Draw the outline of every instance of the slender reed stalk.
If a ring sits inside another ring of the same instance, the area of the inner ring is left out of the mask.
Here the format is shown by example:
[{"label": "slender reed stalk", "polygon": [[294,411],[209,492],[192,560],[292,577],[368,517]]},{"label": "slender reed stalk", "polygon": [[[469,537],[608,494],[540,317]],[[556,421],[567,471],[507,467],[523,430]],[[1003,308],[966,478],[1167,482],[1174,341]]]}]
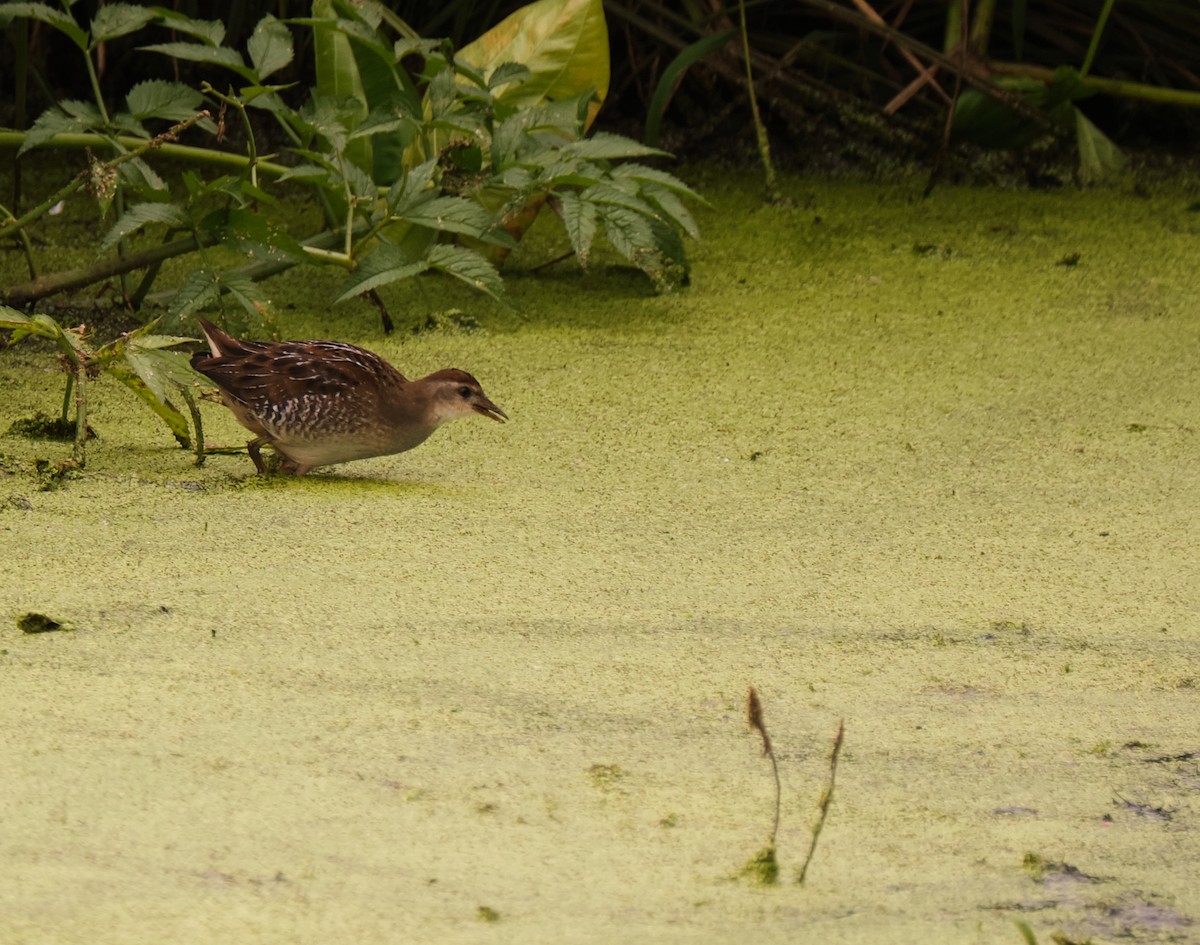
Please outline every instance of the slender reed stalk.
[{"label": "slender reed stalk", "polygon": [[797,884],[803,884],[814,856],[819,838],[825,824],[833,797],[837,766],[844,735],[844,720],[841,720],[834,741],[830,756],[828,783],[818,803],[818,817],[812,829],[812,837],[808,852],[796,880]]}]

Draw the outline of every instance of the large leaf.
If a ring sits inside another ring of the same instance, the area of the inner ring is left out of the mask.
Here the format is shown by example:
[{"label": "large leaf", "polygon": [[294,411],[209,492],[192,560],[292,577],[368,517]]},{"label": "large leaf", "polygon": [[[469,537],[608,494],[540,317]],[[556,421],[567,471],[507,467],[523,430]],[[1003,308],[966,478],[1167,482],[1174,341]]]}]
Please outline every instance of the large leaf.
[{"label": "large leaf", "polygon": [[247,49],[259,81],[289,64],[293,58],[293,42],[290,29],[270,14],[260,20],[247,43]]},{"label": "large leaf", "polygon": [[413,277],[428,270],[430,264],[424,259],[414,261],[398,247],[389,243],[381,243],[362,259],[357,268],[342,285],[342,290],[334,302],[339,302],[390,283]]},{"label": "large leaf", "polygon": [[414,205],[402,213],[394,214],[402,221],[440,231],[458,233],[499,245],[515,247],[515,241],[506,232],[497,228],[495,220],[480,204],[467,198],[452,196],[441,196]]},{"label": "large leaf", "polygon": [[130,208],[105,235],[100,245],[100,251],[106,251],[117,245],[121,241],[149,224],[160,223],[174,229],[182,229],[190,226],[190,221],[185,211],[177,205],[160,203],[143,203]]},{"label": "large leaf", "polygon": [[68,13],[42,3],[27,3],[16,2],[0,5],[0,16],[30,18],[47,23],[67,35],[79,49],[86,50],[88,42],[87,34]]},{"label": "large leaf", "polygon": [[165,8],[159,8],[158,12],[162,19],[162,25],[176,33],[182,33],[196,37],[209,46],[220,46],[224,39],[226,30],[223,22],[219,20],[198,20]]},{"label": "large leaf", "polygon": [[169,42],[144,46],[139,48],[146,51],[159,52],[172,58],[217,65],[233,70],[250,82],[255,80],[253,70],[247,67],[240,53],[228,47],[182,42]]},{"label": "large leaf", "polygon": [[[148,384],[138,368],[145,367],[143,359],[139,357],[130,357],[127,351],[127,359],[132,368],[119,364],[110,364],[105,371],[123,384],[149,408],[164,421],[179,444],[186,449],[191,447],[191,437],[187,422],[183,415],[166,401],[165,395],[159,396]],[[153,352],[147,351],[143,354],[165,354],[165,352]]]},{"label": "large leaf", "polygon": [[501,278],[494,266],[478,253],[464,247],[447,244],[438,244],[432,247],[427,258],[430,267],[457,278],[478,291],[484,292],[499,301],[507,303]]},{"label": "large leaf", "polygon": [[132,86],[126,98],[127,108],[134,118],[140,120],[158,118],[174,121],[180,121],[189,117],[200,108],[204,101],[203,95],[198,91],[182,83],[160,80],[147,80]]},{"label": "large leaf", "polygon": [[488,77],[506,63],[517,63],[529,69],[529,77],[523,82],[504,85],[497,93],[498,100],[517,107],[539,104],[548,99],[563,99],[594,89],[599,100],[589,112],[589,124],[607,94],[610,78],[608,35],[602,0],[538,0],[518,10],[474,41],[461,49],[457,57]]},{"label": "large leaf", "polygon": [[575,192],[567,191],[558,196],[563,222],[575,253],[581,267],[586,267],[591,247],[597,228],[597,209],[595,204],[582,200]]},{"label": "large leaf", "polygon": [[104,120],[97,108],[90,103],[76,100],[63,100],[56,106],[52,106],[40,115],[26,135],[18,151],[19,155],[46,142],[58,134],[84,132],[104,127]]},{"label": "large leaf", "polygon": [[607,132],[600,132],[588,138],[568,143],[561,149],[564,155],[593,160],[612,160],[625,158],[653,156],[658,157],[670,157],[669,153],[656,148],[649,147],[627,137]]},{"label": "large leaf", "polygon": [[[261,214],[247,210],[231,208],[215,211],[203,220],[203,227],[217,236],[222,243],[251,262],[271,261],[297,263],[309,262],[309,256],[296,240]],[[226,289],[231,289],[227,279],[223,284]]]},{"label": "large leaf", "polygon": [[101,43],[138,30],[158,17],[154,9],[118,2],[101,5],[91,23],[91,48]]}]

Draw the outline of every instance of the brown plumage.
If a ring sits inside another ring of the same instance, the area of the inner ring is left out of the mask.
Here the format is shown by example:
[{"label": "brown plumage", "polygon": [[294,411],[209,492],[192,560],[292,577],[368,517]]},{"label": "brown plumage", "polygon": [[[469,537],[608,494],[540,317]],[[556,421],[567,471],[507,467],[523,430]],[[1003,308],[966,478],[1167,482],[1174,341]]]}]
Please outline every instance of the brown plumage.
[{"label": "brown plumage", "polygon": [[478,381],[467,372],[450,367],[416,380],[409,380],[376,354],[352,345],[330,341],[268,342],[238,340],[202,318],[199,322],[211,350],[192,355],[191,366],[217,384],[223,400],[241,424],[256,435],[247,448],[259,474],[266,474],[259,448],[270,444],[280,456],[283,470],[301,476],[314,467],[406,451],[420,444],[444,422],[477,413],[502,422],[508,416],[485,395]]}]

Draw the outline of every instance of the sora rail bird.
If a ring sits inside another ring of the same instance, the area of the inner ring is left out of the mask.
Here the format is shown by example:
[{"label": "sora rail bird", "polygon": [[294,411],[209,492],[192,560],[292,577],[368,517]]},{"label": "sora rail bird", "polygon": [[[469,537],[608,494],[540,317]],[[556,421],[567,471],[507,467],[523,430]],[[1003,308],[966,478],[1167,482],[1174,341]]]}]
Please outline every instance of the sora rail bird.
[{"label": "sora rail bird", "polygon": [[409,380],[379,356],[353,345],[329,341],[269,342],[239,340],[205,320],[199,320],[211,352],[192,355],[191,366],[217,384],[223,401],[242,425],[256,435],[247,448],[260,476],[267,470],[259,449],[268,444],[279,454],[283,471],[302,476],[315,467],[407,451],[419,445],[445,422],[477,413],[503,423],[508,415],[485,395],[478,381],[468,372],[453,368],[440,370],[420,379]]}]

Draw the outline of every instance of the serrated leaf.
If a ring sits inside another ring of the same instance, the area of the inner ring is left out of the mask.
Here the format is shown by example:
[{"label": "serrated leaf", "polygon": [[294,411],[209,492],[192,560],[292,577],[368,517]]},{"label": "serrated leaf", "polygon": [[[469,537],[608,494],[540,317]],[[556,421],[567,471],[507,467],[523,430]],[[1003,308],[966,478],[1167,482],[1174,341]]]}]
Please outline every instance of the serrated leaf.
[{"label": "serrated leaf", "polygon": [[597,211],[595,205],[581,199],[576,193],[568,191],[558,195],[559,205],[561,209],[562,219],[573,249],[581,267],[586,268],[591,247],[597,228]]},{"label": "serrated leaf", "polygon": [[8,16],[30,18],[49,24],[63,33],[81,50],[86,50],[88,46],[87,34],[68,13],[41,3],[18,3],[7,3],[0,7],[0,13]]},{"label": "serrated leaf", "polygon": [[[252,262],[258,262],[266,260],[299,263],[307,262],[309,258],[300,244],[286,232],[277,227],[263,215],[247,210],[232,208],[215,211],[202,220],[202,227],[216,236],[221,243]],[[231,288],[233,276],[227,274],[222,281],[222,286],[227,289]]]},{"label": "serrated leaf", "polygon": [[287,26],[269,14],[259,21],[247,43],[247,49],[259,81],[286,66],[292,61],[294,54],[292,34]]},{"label": "serrated leaf", "polygon": [[[103,126],[103,120],[98,111],[87,103],[64,101],[57,107],[51,107],[41,114],[30,129],[25,134],[22,144],[18,151],[18,156],[46,142],[61,133],[77,133],[92,130]],[[83,106],[73,114],[65,114],[59,109],[72,105]]]},{"label": "serrated leaf", "polygon": [[164,350],[192,339],[188,338],[150,335],[131,339],[125,344],[124,357],[159,400],[166,401],[175,387],[189,387],[203,380],[190,366],[189,355],[183,352]]},{"label": "serrated leaf", "polygon": [[361,260],[357,268],[342,284],[340,293],[334,302],[339,302],[387,284],[416,276],[429,268],[429,263],[424,259],[413,262],[400,248],[388,243],[381,243]]},{"label": "serrated leaf", "polygon": [[619,186],[620,181],[601,181],[585,189],[580,195],[584,199],[599,204],[613,205],[624,208],[640,215],[648,217],[655,217],[655,211],[648,203]]},{"label": "serrated leaf", "polygon": [[448,244],[436,244],[431,248],[427,258],[428,266],[457,278],[478,291],[484,292],[498,301],[507,302],[504,293],[503,282],[499,273],[491,263],[480,254],[465,247]]},{"label": "serrated leaf", "polygon": [[436,158],[432,158],[406,172],[388,191],[387,204],[390,212],[395,216],[408,212],[415,204],[431,199],[437,193],[431,186],[437,163]]},{"label": "serrated leaf", "polygon": [[645,183],[653,183],[661,186],[675,193],[695,200],[706,206],[710,206],[702,197],[681,180],[668,172],[633,162],[618,165],[612,169],[611,174],[612,178],[631,179]]},{"label": "serrated leaf", "polygon": [[221,288],[230,294],[254,320],[261,321],[268,312],[269,302],[262,292],[260,285],[244,274],[233,272],[225,272],[221,278]]},{"label": "serrated leaf", "polygon": [[[158,394],[145,380],[140,369],[147,369],[147,364],[136,354],[132,354],[127,348],[126,357],[129,366],[114,364],[108,366],[105,371],[124,385],[164,421],[179,444],[185,448],[191,448],[190,431],[186,420],[183,415],[166,401],[166,393]],[[166,352],[148,352],[144,354],[164,353]],[[147,372],[153,377],[155,373],[151,370]]]},{"label": "serrated leaf", "polygon": [[177,291],[169,307],[168,316],[171,321],[176,322],[183,317],[219,299],[220,289],[216,274],[206,269],[199,269],[191,272]]},{"label": "serrated leaf", "polygon": [[517,85],[529,80],[532,74],[528,67],[516,62],[505,62],[496,67],[487,78],[487,89],[494,91],[504,85]]},{"label": "serrated leaf", "polygon": [[648,184],[642,188],[642,195],[659,210],[663,218],[681,229],[690,237],[698,242],[700,238],[698,227],[690,213],[674,192],[658,185]]},{"label": "serrated leaf", "polygon": [[300,116],[316,134],[325,139],[334,151],[340,152],[345,150],[348,131],[359,124],[361,104],[356,98],[318,94],[313,96],[300,110]]},{"label": "serrated leaf", "polygon": [[180,229],[189,227],[190,223],[188,216],[182,208],[173,204],[149,203],[141,203],[130,208],[105,235],[99,247],[102,252],[110,250],[120,242],[146,226],[154,223],[163,224],[171,228]]},{"label": "serrated leaf", "polygon": [[137,6],[127,3],[118,3],[101,5],[91,23],[91,48],[95,48],[98,44],[138,30],[157,18],[157,13],[151,8]]},{"label": "serrated leaf", "polygon": [[640,143],[631,138],[611,133],[601,132],[587,138],[569,143],[563,147],[563,153],[592,160],[609,160],[650,156],[669,157],[670,153]]},{"label": "serrated leaf", "polygon": [[206,45],[219,46],[224,40],[226,29],[224,23],[219,20],[204,20],[194,19],[168,9],[161,8],[157,11],[162,18],[162,25],[172,31],[194,36],[202,40]]},{"label": "serrated leaf", "polygon": [[515,242],[509,234],[496,228],[496,221],[481,205],[467,198],[452,196],[441,196],[415,205],[403,213],[394,214],[399,220],[440,231],[458,233],[480,239],[486,242],[515,248]]},{"label": "serrated leaf", "polygon": [[253,70],[247,68],[240,53],[233,49],[226,47],[183,42],[169,42],[138,47],[144,51],[158,52],[173,58],[221,66],[233,70],[250,82],[255,80]]},{"label": "serrated leaf", "polygon": [[688,273],[686,257],[677,231],[656,218],[644,216],[620,205],[606,204],[598,207],[598,212],[604,224],[608,240],[617,251],[651,278],[661,290],[687,283]]},{"label": "serrated leaf", "polygon": [[130,159],[121,165],[118,170],[121,181],[128,186],[133,188],[141,195],[153,199],[155,194],[164,195],[169,193],[166,182],[140,157]]},{"label": "serrated leaf", "polygon": [[139,120],[158,118],[179,122],[197,112],[204,101],[203,95],[198,91],[182,83],[160,80],[147,80],[132,86],[126,98],[126,106],[133,117]]}]

